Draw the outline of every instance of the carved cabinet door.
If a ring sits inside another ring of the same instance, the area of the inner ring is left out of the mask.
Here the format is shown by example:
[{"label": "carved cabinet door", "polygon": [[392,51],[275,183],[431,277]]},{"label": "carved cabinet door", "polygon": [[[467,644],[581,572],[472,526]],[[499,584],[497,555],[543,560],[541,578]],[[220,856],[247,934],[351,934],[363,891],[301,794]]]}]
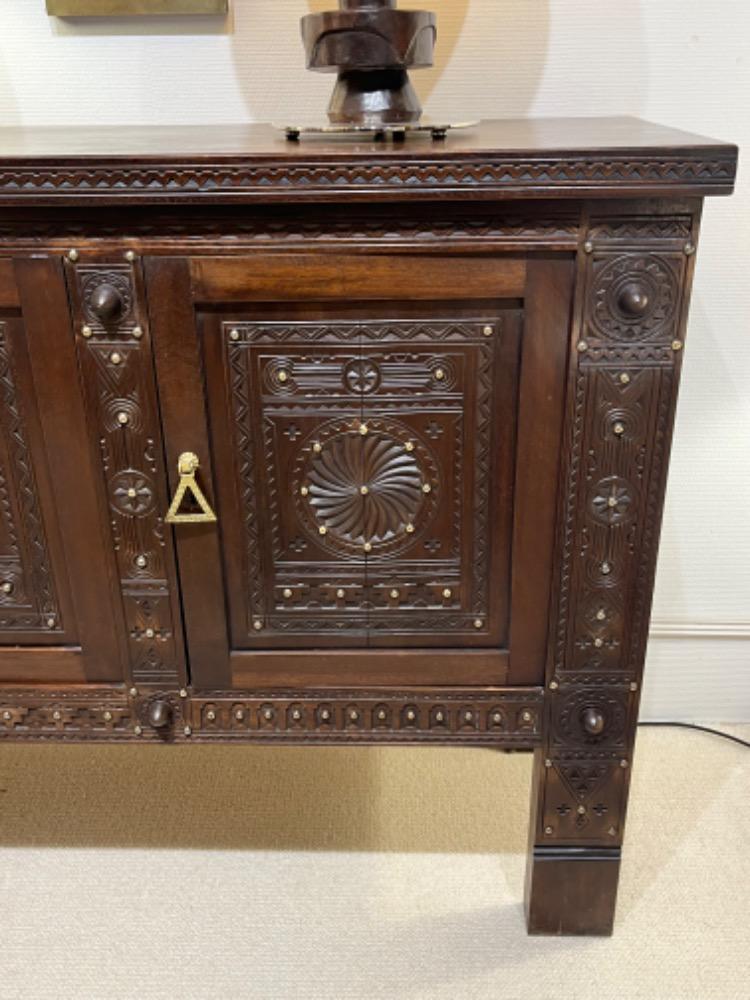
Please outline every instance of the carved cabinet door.
[{"label": "carved cabinet door", "polygon": [[250,258],[199,258],[190,262],[154,260],[147,264],[158,370],[170,467],[187,450],[199,456],[198,484],[215,508],[217,524],[190,521],[175,528],[192,679],[197,686],[502,683],[508,680],[513,508],[525,264],[515,260],[475,260],[387,257],[277,254]]},{"label": "carved cabinet door", "polygon": [[[121,625],[113,589],[106,517],[96,474],[96,451],[91,447],[61,257],[37,253],[32,257],[0,260],[0,682],[21,685],[122,682],[127,676]],[[26,725],[59,728],[66,724],[65,712],[30,709],[24,717]],[[117,720],[99,715],[93,723],[109,729]],[[19,720],[10,717],[4,721],[14,726]]]}]

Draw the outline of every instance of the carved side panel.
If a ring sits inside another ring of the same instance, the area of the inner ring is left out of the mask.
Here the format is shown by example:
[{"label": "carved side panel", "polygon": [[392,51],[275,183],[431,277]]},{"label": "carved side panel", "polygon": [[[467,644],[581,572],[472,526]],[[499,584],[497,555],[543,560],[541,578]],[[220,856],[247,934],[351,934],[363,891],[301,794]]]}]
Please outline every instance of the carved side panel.
[{"label": "carved side panel", "polygon": [[64,628],[53,576],[24,415],[24,406],[32,403],[20,398],[6,323],[0,322],[0,636],[10,636],[14,633],[60,633]]},{"label": "carved side panel", "polygon": [[556,612],[550,650],[548,720],[537,837],[537,844],[595,842],[617,846],[621,840],[647,630],[682,339],[691,243],[675,248],[673,230],[658,231],[649,223],[639,236],[638,220],[618,221],[609,229],[603,221],[593,228],[582,259],[580,334],[575,346],[567,425],[567,454],[561,507]]},{"label": "carved side panel", "polygon": [[171,543],[165,533],[163,514],[169,507],[149,336],[140,283],[138,261],[120,264],[98,262],[69,265],[69,278],[77,322],[77,345],[89,417],[96,441],[109,511],[112,542],[116,555],[134,681],[146,683],[178,682],[182,676],[176,582]]}]

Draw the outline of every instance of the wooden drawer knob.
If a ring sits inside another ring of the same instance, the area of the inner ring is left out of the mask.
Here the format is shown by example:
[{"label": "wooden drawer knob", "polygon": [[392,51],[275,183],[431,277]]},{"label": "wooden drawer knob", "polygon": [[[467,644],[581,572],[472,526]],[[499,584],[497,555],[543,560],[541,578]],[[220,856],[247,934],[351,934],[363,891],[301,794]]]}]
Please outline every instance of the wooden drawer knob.
[{"label": "wooden drawer knob", "polygon": [[102,323],[114,322],[123,313],[123,301],[121,293],[114,285],[105,282],[98,286],[93,292],[90,299],[90,306],[92,310]]},{"label": "wooden drawer knob", "polygon": [[149,724],[155,729],[161,729],[169,726],[172,720],[172,707],[168,701],[160,699],[154,701],[149,705],[147,716]]},{"label": "wooden drawer knob", "polygon": [[650,305],[650,301],[647,289],[638,282],[632,282],[625,285],[622,289],[618,298],[617,303],[620,310],[624,315],[634,318],[638,318],[646,313]]},{"label": "wooden drawer knob", "polygon": [[605,720],[604,716],[599,710],[592,708],[586,708],[581,715],[581,722],[584,729],[589,735],[594,736],[601,735],[605,727]]}]

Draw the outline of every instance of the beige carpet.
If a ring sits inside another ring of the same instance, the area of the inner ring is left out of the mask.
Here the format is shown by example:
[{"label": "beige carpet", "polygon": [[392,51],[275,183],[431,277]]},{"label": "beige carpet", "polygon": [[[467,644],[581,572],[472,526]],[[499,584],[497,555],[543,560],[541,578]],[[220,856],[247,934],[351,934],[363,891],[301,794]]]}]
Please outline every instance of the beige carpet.
[{"label": "beige carpet", "polygon": [[485,1000],[589,1000],[746,1000],[750,995],[750,752],[705,734],[647,730],[639,738],[616,931],[612,939],[530,939],[525,936],[521,905],[531,757],[481,750],[337,749],[4,747],[0,751],[0,999],[231,1000],[355,1000]]}]

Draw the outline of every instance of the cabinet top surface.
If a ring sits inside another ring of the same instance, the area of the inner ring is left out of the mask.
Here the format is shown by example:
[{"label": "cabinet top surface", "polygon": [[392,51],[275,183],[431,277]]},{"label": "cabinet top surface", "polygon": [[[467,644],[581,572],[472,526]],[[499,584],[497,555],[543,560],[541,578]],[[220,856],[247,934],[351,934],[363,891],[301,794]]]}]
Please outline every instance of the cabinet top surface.
[{"label": "cabinet top surface", "polygon": [[360,137],[307,138],[293,143],[268,125],[62,127],[0,128],[0,205],[22,201],[85,202],[276,200],[340,200],[454,197],[460,199],[515,197],[731,194],[736,171],[736,146],[627,117],[611,118],[488,120],[470,129],[450,133],[444,141],[416,135],[394,145]]}]

